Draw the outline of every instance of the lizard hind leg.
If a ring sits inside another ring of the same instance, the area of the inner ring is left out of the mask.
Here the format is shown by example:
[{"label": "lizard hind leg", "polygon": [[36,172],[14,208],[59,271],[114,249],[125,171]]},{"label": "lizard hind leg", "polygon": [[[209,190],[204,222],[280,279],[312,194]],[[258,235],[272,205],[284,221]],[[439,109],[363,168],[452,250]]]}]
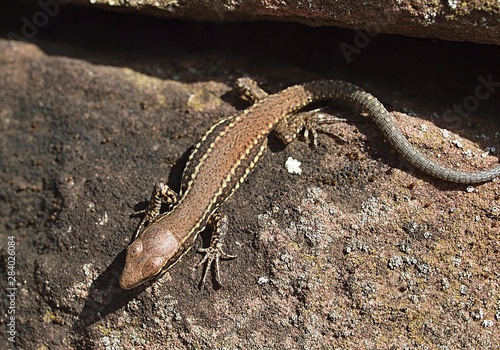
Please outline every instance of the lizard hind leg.
[{"label": "lizard hind leg", "polygon": [[[322,109],[318,108],[310,111],[301,112],[290,115],[280,120],[275,127],[274,132],[279,139],[285,144],[290,144],[303,129],[305,139],[310,138],[313,145],[316,148],[317,142],[318,131],[332,135],[336,137],[343,142],[347,141],[340,136],[332,133],[324,128],[323,125],[331,124],[339,122],[346,122],[346,119],[334,117],[334,116],[322,113]],[[267,92],[260,88],[255,80],[247,77],[243,77],[236,80],[235,85],[237,89],[241,92],[245,99],[252,103],[256,103],[264,99],[268,96]]]},{"label": "lizard hind leg", "polygon": [[313,146],[316,147],[318,144],[318,132],[326,133],[332,135],[344,142],[347,141],[340,136],[332,133],[322,126],[332,124],[339,122],[346,122],[346,119],[336,117],[328,114],[322,113],[322,108],[312,110],[290,115],[280,120],[273,131],[279,139],[285,144],[291,143],[301,131],[304,131],[303,135],[306,139],[310,138]]},{"label": "lizard hind leg", "polygon": [[222,250],[223,240],[227,234],[228,230],[228,219],[226,215],[220,214],[215,214],[208,220],[208,225],[212,227],[212,233],[209,247],[205,248],[199,248],[197,252],[205,254],[197,265],[198,267],[206,263],[204,270],[202,279],[200,283],[201,288],[204,284],[207,276],[213,265],[214,268],[215,276],[215,281],[219,287],[223,287],[220,281],[220,272],[219,263],[220,259],[233,259],[237,256],[228,254]]}]

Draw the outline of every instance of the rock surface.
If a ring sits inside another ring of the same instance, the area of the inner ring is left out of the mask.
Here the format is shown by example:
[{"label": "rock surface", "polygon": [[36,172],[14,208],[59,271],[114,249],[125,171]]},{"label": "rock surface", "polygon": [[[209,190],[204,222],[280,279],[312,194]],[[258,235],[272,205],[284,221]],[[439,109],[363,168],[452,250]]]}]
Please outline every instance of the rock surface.
[{"label": "rock surface", "polygon": [[[126,1],[110,0],[70,0],[74,4],[174,18],[215,21],[215,22],[264,20],[297,22],[315,26],[333,26],[371,31],[377,33],[386,33],[420,37],[428,37],[458,41],[469,41],[479,43],[500,44],[500,2],[495,0],[478,0],[474,1],[454,0],[441,1],[431,0],[393,0],[373,1],[353,0],[331,1],[316,0],[306,1],[267,1],[239,0],[227,1],[219,0],[211,1],[189,0],[130,0]],[[37,4],[44,3],[50,4],[54,7],[68,2],[68,0],[27,0]]]},{"label": "rock surface", "polygon": [[[299,140],[284,148],[274,139],[259,165],[223,209],[230,218],[230,232],[225,249],[239,258],[221,264],[224,287],[216,291],[210,281],[199,291],[200,271],[193,268],[200,259],[194,249],[162,278],[138,290],[122,291],[116,282],[124,263],[124,251],[139,220],[128,215],[145,204],[155,181],[168,181],[176,190],[189,149],[213,122],[247,107],[232,87],[235,78],[246,74],[257,79],[269,93],[293,84],[319,78],[339,78],[359,84],[374,94],[385,104],[414,146],[446,166],[472,170],[498,165],[498,151],[487,154],[486,147],[500,148],[499,47],[493,47],[379,35],[360,51],[347,56],[340,47],[354,44],[355,32],[287,24],[216,24],[177,22],[67,7],[27,43],[7,41],[8,33],[21,33],[22,17],[37,12],[37,7],[0,11],[0,234],[1,257],[0,287],[7,291],[9,236],[16,244],[16,300],[1,298],[2,310],[14,309],[17,349],[260,349],[377,349],[404,348],[495,349],[500,342],[500,184],[499,180],[472,188],[440,182],[412,169],[394,153],[373,124],[365,121],[360,113],[333,103],[323,111],[349,119],[330,128],[344,140],[322,134],[315,150]],[[302,175],[288,174],[284,165],[289,156],[301,162]],[[8,319],[0,318],[2,348],[11,348],[6,331]]]}]

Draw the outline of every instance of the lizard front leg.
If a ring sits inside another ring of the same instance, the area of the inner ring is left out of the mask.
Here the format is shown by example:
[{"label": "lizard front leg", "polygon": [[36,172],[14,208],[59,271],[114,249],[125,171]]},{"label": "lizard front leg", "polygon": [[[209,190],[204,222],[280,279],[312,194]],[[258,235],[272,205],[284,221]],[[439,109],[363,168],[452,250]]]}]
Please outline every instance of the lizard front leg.
[{"label": "lizard front leg", "polygon": [[212,227],[212,233],[209,247],[205,248],[199,248],[198,252],[205,254],[197,265],[198,267],[205,263],[206,263],[204,270],[202,279],[200,283],[200,287],[204,285],[207,275],[212,265],[214,265],[215,281],[219,286],[223,286],[220,280],[220,272],[219,263],[220,259],[233,259],[237,256],[225,253],[222,248],[223,241],[228,231],[228,219],[226,215],[220,214],[215,214],[208,220],[208,225]]},{"label": "lizard front leg", "polygon": [[133,240],[135,240],[146,227],[153,222],[153,221],[160,213],[161,205],[163,200],[170,206],[177,202],[179,198],[178,194],[174,191],[167,185],[162,182],[159,182],[155,184],[150,200],[146,209],[135,212],[131,215],[135,216],[145,214],[141,221],[134,235]]}]

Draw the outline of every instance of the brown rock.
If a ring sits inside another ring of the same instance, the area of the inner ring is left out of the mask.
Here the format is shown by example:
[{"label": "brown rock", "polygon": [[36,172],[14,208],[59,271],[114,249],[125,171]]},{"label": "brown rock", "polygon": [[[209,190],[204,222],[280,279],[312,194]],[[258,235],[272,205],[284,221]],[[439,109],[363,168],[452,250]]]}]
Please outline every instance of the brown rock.
[{"label": "brown rock", "polygon": [[[8,290],[8,235],[16,241],[15,328],[18,349],[182,349],[205,348],[281,349],[328,348],[363,349],[411,348],[494,349],[499,342],[500,182],[496,181],[472,188],[440,182],[408,167],[390,148],[374,125],[365,121],[359,113],[332,103],[325,111],[350,120],[331,127],[344,141],[320,134],[318,149],[312,150],[306,142],[296,141],[285,148],[272,138],[269,149],[253,173],[223,208],[231,221],[225,249],[239,258],[221,264],[224,287],[218,291],[209,283],[201,290],[197,289],[202,272],[193,268],[200,258],[193,249],[162,278],[137,290],[125,291],[117,286],[125,249],[139,220],[128,215],[145,204],[154,182],[164,180],[178,189],[180,174],[190,148],[213,122],[248,106],[231,87],[235,78],[245,74],[257,78],[269,93],[306,80],[340,77],[363,86],[383,101],[414,146],[446,166],[472,170],[497,165],[499,154],[485,155],[486,146],[500,148],[499,88],[496,84],[485,90],[481,78],[499,81],[498,47],[384,36],[376,37],[347,63],[338,43],[352,43],[355,33],[329,28],[305,28],[299,25],[259,23],[223,25],[163,21],[68,7],[28,43],[0,39],[0,240],[2,258],[0,288]],[[34,13],[32,9],[0,21],[2,35],[20,32],[21,17]],[[288,174],[283,165],[289,156],[302,162],[302,175]],[[1,318],[1,348],[12,347],[5,329],[9,320]],[[11,300],[1,299],[7,311]]]},{"label": "brown rock", "polygon": [[[172,1],[140,0],[120,1],[116,0],[71,0],[72,4],[153,15],[162,17],[214,21],[214,22],[263,20],[296,22],[314,26],[333,26],[382,33],[398,34],[417,37],[427,37],[458,41],[467,41],[490,44],[500,44],[500,3],[494,0],[478,1],[449,0],[443,1],[400,0],[368,1],[357,0],[353,1],[259,1],[249,0],[221,1],[181,0]],[[34,3],[44,3],[48,8],[64,4],[68,0],[25,0]]]}]

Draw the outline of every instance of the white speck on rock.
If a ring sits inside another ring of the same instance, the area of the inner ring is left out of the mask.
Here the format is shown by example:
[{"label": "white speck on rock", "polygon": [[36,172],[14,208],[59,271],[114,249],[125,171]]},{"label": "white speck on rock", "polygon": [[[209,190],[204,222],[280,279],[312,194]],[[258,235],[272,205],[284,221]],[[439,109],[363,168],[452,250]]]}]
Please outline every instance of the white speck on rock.
[{"label": "white speck on rock", "polygon": [[480,324],[485,328],[490,327],[492,327],[494,323],[493,322],[492,320],[487,319],[485,320]]},{"label": "white speck on rock", "polygon": [[301,164],[301,162],[292,158],[293,157],[288,157],[288,158],[285,163],[285,167],[289,173],[294,174],[302,174],[302,169],[300,168]]},{"label": "white speck on rock", "polygon": [[452,140],[452,143],[458,148],[463,148],[463,145],[459,139],[454,139],[456,140]]},{"label": "white speck on rock", "polygon": [[389,259],[388,266],[391,270],[402,267],[403,265],[403,260],[401,256],[394,256]]},{"label": "white speck on rock", "polygon": [[259,278],[257,282],[259,285],[263,285],[268,284],[269,280],[269,278],[265,276],[263,276]]}]

